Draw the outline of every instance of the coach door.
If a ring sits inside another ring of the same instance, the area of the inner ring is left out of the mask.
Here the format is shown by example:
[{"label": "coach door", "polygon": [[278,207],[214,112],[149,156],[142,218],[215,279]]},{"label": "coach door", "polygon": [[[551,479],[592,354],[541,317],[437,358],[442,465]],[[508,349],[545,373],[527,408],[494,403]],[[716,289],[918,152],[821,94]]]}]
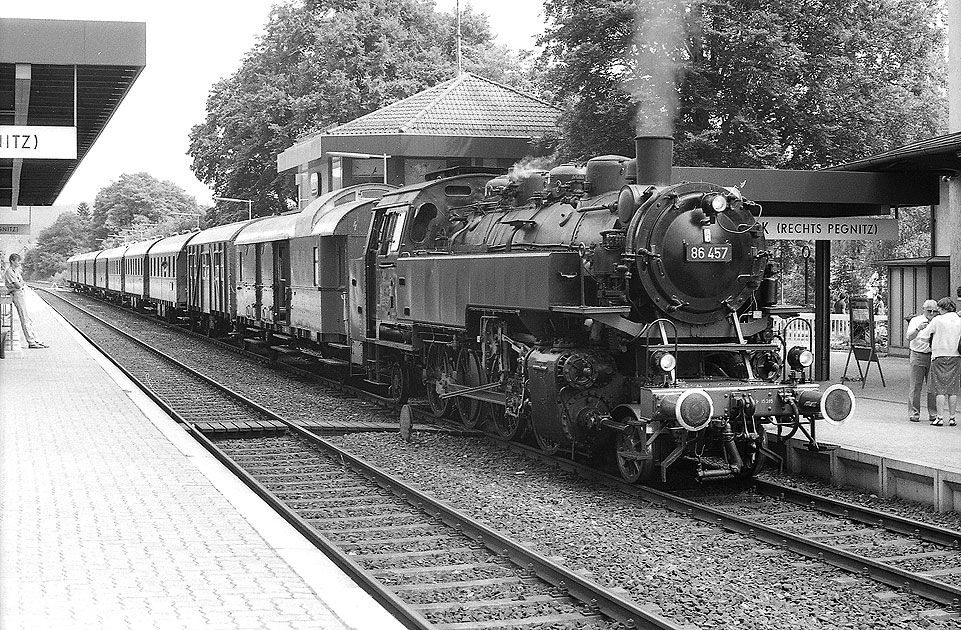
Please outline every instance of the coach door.
[{"label": "coach door", "polygon": [[187,300],[188,308],[193,309],[199,309],[200,305],[200,294],[199,271],[197,248],[191,248],[187,255],[186,282],[187,280]]},{"label": "coach door", "polygon": [[213,256],[211,272],[211,280],[214,303],[211,310],[224,313],[228,312],[224,268],[224,243],[216,243],[213,247]]},{"label": "coach door", "polygon": [[288,323],[290,307],[290,278],[291,272],[289,242],[285,241],[274,242],[273,251],[274,258],[273,265],[274,275],[273,292],[273,305],[275,316],[275,321],[279,323]]},{"label": "coach door", "polygon": [[210,252],[203,252],[200,256],[200,280],[201,292],[200,307],[203,312],[210,312],[212,303],[211,289]]},{"label": "coach door", "polygon": [[255,259],[256,267],[254,283],[255,287],[255,311],[254,315],[257,320],[262,320],[263,296],[263,273],[264,243],[255,243]]}]

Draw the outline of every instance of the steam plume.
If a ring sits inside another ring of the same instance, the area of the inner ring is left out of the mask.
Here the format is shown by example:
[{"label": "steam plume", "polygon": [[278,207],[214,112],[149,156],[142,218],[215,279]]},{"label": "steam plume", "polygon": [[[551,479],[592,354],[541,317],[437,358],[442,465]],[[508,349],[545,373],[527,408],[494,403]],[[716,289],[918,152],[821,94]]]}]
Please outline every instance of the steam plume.
[{"label": "steam plume", "polygon": [[635,35],[631,58],[633,66],[632,77],[626,81],[626,87],[638,105],[636,129],[638,135],[652,135],[671,136],[673,131],[673,123],[678,107],[678,94],[676,84],[677,73],[685,44],[685,0],[649,0],[645,2],[639,2],[635,18]]}]

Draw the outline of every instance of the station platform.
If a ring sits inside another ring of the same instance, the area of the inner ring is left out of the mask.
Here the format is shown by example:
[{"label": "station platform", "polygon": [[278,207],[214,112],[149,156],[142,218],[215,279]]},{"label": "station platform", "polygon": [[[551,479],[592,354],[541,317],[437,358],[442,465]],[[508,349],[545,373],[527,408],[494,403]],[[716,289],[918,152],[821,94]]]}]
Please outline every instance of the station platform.
[{"label": "station platform", "polygon": [[32,292],[28,303],[39,337],[51,347],[44,349],[15,349],[0,361],[0,628],[7,630],[166,628],[213,629],[401,629],[400,624],[207,452],[77,334]]},{"label": "station platform", "polygon": [[[879,364],[872,362],[864,382],[845,382],[852,390],[856,398],[856,410],[853,419],[836,426],[820,423],[817,429],[818,440],[855,450],[937,469],[961,473],[961,401],[958,414],[959,426],[932,427],[927,421],[926,388],[921,392],[921,421],[917,423],[910,422],[907,401],[909,366],[907,357],[880,357]],[[841,383],[847,366],[847,378],[860,377],[853,355],[848,364],[848,351],[831,353],[831,381],[823,384]],[[861,362],[862,371],[867,367]]]}]

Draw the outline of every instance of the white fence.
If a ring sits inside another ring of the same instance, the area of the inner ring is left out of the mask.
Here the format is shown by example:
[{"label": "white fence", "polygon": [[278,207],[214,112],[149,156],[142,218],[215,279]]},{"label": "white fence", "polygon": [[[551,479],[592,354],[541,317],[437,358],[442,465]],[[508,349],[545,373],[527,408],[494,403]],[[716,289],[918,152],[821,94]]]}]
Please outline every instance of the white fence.
[{"label": "white fence", "polygon": [[[812,345],[808,334],[813,334],[814,314],[806,313],[799,316],[812,326],[811,327],[799,322],[792,323],[788,330],[783,331],[784,324],[788,321],[775,317],[775,331],[782,331],[788,348],[795,345]],[[830,314],[830,332],[831,344],[834,349],[847,348],[849,343],[849,314]],[[879,346],[887,346],[887,327],[888,317],[884,315],[876,315],[875,320],[876,336]]]}]

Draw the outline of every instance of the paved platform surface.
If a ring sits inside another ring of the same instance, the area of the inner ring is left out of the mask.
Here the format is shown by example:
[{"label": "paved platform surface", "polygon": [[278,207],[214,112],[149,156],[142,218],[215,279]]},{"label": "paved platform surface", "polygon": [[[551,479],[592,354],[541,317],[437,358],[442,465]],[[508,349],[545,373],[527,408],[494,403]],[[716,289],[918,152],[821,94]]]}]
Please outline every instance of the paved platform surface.
[{"label": "paved platform surface", "polygon": [[[835,427],[822,422],[817,429],[818,440],[908,462],[920,464],[944,470],[961,471],[961,410],[958,415],[959,427],[936,427],[928,425],[926,407],[926,389],[922,391],[922,422],[914,423],[908,421],[907,393],[908,385],[908,359],[900,357],[881,357],[879,363],[886,387],[882,385],[877,363],[871,363],[863,389],[861,382],[846,382],[856,396],[856,411],[853,419]],[[848,352],[831,352],[831,383],[842,382]],[[859,377],[858,370],[853,355],[847,369],[847,377]],[[867,366],[862,362],[862,371]]]},{"label": "paved platform surface", "polygon": [[0,365],[0,629],[7,630],[148,628],[233,629],[395,629],[399,624],[145,397],[33,295],[30,299],[36,328],[51,348],[11,353]]}]

